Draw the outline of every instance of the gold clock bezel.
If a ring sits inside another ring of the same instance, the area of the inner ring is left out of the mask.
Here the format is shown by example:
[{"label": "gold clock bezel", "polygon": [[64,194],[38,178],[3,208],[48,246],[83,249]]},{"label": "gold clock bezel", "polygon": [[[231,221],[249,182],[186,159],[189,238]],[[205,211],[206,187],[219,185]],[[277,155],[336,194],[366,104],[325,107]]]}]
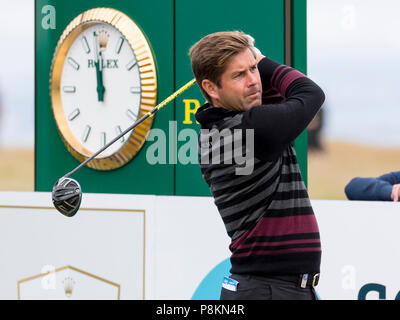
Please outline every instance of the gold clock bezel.
[{"label": "gold clock bezel", "polygon": [[[141,103],[138,118],[139,119],[156,106],[157,98],[157,78],[155,62],[150,46],[146,38],[140,29],[132,19],[125,14],[115,9],[109,8],[95,8],[86,11],[80,14],[71,21],[62,34],[56,47],[52,63],[50,77],[50,92],[53,114],[61,137],[67,149],[78,161],[82,162],[92,155],[93,153],[86,149],[79,140],[77,140],[70,129],[63,111],[60,89],[61,76],[66,56],[72,44],[83,31],[92,26],[99,23],[108,23],[121,32],[128,42],[132,49],[135,55],[139,69],[141,85]],[[95,158],[86,164],[88,167],[99,170],[110,170],[118,168],[124,165],[134,158],[144,144],[152,126],[153,118],[149,117],[134,129],[126,143],[120,149],[110,156],[102,158]]]}]

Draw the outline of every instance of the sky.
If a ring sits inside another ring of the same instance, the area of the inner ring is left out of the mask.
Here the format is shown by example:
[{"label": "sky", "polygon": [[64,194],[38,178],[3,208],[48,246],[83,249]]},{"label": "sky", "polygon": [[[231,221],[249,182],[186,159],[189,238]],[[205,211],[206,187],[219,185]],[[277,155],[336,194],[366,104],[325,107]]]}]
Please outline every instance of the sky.
[{"label": "sky", "polygon": [[[400,0],[308,0],[307,17],[307,55],[308,75],[325,90],[326,102],[324,106],[325,118],[323,133],[326,138],[378,146],[400,147],[399,133],[400,107],[400,80],[398,76],[400,69],[400,38],[398,34],[400,23],[398,16],[400,9]],[[0,147],[34,147],[34,0],[7,1],[0,12],[0,91]]]},{"label": "sky", "polygon": [[[7,1],[7,6],[1,5],[0,16],[0,101],[2,110],[0,110],[0,147],[5,146],[33,147],[34,143],[34,13],[33,15],[34,4],[34,0],[19,0],[15,1]],[[0,0],[2,3],[6,0]]]},{"label": "sky", "polygon": [[327,138],[376,146],[391,147],[400,147],[400,128],[399,124],[400,116],[400,78],[398,77],[400,69],[400,39],[397,34],[400,29],[400,20],[398,14],[400,7],[400,0],[308,0],[307,21],[307,37],[308,75],[324,89],[326,96],[326,101],[324,108],[326,119],[324,130],[324,134]]}]

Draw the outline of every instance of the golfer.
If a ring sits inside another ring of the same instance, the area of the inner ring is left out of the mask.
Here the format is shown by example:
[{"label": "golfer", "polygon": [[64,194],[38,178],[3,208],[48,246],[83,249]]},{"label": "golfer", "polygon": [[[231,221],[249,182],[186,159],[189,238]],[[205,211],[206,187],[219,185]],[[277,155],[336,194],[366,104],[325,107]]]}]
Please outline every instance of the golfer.
[{"label": "golfer", "polygon": [[[248,299],[315,299],[314,287],[318,283],[321,257],[321,246],[318,226],[298,165],[293,143],[315,116],[325,99],[324,93],[314,82],[298,71],[261,55],[251,42],[250,37],[240,31],[211,33],[198,41],[190,50],[192,69],[198,85],[208,102],[198,109],[196,117],[202,128],[199,135],[200,164],[203,177],[209,186],[230,238],[231,262],[232,266],[229,277],[225,277],[222,283],[221,300]],[[242,139],[242,152],[252,155],[254,167],[245,174],[236,170],[244,164],[238,162],[231,152],[226,155],[226,135],[222,135],[219,142],[214,134],[225,129],[233,131],[241,130],[241,135],[232,135],[233,139]],[[203,161],[208,154],[212,159],[215,149],[219,149],[220,161]]]}]

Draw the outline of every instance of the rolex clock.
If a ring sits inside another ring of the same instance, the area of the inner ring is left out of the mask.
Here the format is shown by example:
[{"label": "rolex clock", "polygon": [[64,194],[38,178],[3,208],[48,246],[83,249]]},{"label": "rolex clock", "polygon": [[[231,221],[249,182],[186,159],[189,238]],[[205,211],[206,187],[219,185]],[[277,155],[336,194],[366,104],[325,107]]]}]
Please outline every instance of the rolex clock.
[{"label": "rolex clock", "polygon": [[[89,157],[134,123],[138,119],[155,107],[157,98],[157,82],[155,62],[147,39],[133,20],[120,11],[109,8],[96,8],[84,12],[71,21],[62,34],[58,42],[53,58],[50,77],[50,92],[53,113],[58,130],[67,149],[80,163]],[[151,117],[113,144],[87,164],[90,168],[101,170],[109,170],[117,168],[129,162],[143,146],[152,124]]]}]

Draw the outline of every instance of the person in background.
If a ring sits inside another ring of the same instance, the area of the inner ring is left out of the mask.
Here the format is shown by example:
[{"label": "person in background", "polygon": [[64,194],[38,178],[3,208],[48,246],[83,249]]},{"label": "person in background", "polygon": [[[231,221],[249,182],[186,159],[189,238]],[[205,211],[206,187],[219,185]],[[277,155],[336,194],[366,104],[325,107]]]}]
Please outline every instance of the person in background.
[{"label": "person in background", "polygon": [[358,200],[381,201],[392,201],[397,202],[400,198],[400,171],[395,171],[380,176],[375,178],[371,177],[364,178],[360,177],[355,177],[346,185],[345,190],[346,197],[350,200]]},{"label": "person in background", "polygon": [[311,122],[307,128],[308,138],[308,147],[309,151],[323,151],[323,145],[321,141],[321,132],[323,127],[324,121],[324,110],[325,106],[323,106],[318,112]]}]

